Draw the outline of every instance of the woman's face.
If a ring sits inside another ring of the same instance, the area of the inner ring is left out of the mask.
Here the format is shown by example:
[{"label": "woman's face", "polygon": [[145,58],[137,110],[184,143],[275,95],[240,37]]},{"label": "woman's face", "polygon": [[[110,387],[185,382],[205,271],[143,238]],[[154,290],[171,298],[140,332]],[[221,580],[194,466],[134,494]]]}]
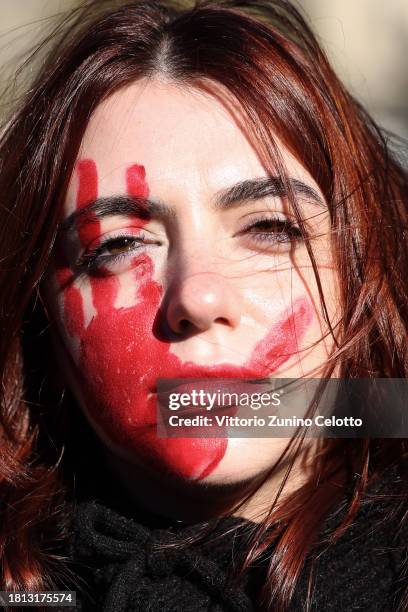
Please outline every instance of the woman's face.
[{"label": "woman's face", "polygon": [[[278,179],[269,178],[258,156],[226,107],[210,94],[154,80],[137,82],[101,103],[89,122],[66,198],[47,295],[49,311],[56,320],[64,370],[71,387],[98,436],[121,461],[190,482],[202,480],[214,483],[236,482],[259,474],[276,460],[288,440],[206,438],[163,439],[155,435],[157,378],[245,378],[317,376],[333,346],[322,316],[316,283],[307,251]],[[311,237],[330,315],[334,320],[335,280],[331,260],[328,217],[323,196],[312,178],[283,146],[279,147]]]}]

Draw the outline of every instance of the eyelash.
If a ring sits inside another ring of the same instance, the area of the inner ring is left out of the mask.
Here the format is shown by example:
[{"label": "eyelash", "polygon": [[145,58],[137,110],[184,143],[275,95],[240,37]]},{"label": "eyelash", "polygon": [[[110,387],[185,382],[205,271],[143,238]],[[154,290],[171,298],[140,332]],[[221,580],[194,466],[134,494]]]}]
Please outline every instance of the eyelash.
[{"label": "eyelash", "polygon": [[[104,263],[113,264],[119,263],[131,253],[139,250],[142,246],[147,244],[145,235],[141,234],[137,236],[125,234],[109,238],[104,241],[96,248],[88,253],[84,253],[76,263],[77,269],[91,271],[96,269]],[[256,242],[263,243],[267,242],[274,243],[287,243],[296,240],[300,240],[304,237],[299,227],[289,220],[276,217],[264,217],[248,224],[235,235],[251,235]],[[130,248],[122,253],[112,255],[102,254],[109,247],[113,247],[116,243],[121,247],[125,241],[133,242]],[[255,231],[253,230],[260,229],[266,225],[268,229],[263,231]],[[160,245],[159,241],[149,243]]]},{"label": "eyelash", "polygon": [[[126,234],[116,236],[105,240],[97,247],[89,252],[85,252],[79,259],[76,265],[77,268],[84,271],[92,271],[97,269],[105,263],[110,264],[118,263],[125,259],[130,253],[138,250],[144,245],[146,245],[146,236],[142,233],[137,236]],[[134,242],[132,247],[122,253],[111,255],[107,254],[103,255],[103,252],[109,247],[113,247],[116,243],[121,247],[126,240],[130,243]]]},{"label": "eyelash", "polygon": [[[258,218],[255,222],[251,222],[237,233],[240,235],[245,234],[250,235],[252,234],[255,240],[262,243],[268,242],[273,243],[285,243],[303,239],[303,235],[300,229],[296,224],[289,220],[276,217],[266,216],[262,218]],[[262,232],[261,227],[266,225],[268,229]],[[251,231],[252,230],[256,230],[257,228],[261,231]]]}]

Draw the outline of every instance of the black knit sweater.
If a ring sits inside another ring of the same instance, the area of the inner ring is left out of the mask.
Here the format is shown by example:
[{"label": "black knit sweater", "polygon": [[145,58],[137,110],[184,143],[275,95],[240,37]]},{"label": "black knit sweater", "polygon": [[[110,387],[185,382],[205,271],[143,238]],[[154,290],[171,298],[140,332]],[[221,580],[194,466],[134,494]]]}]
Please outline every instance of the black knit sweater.
[{"label": "black knit sweater", "polygon": [[[260,586],[265,579],[265,563],[251,568],[237,584],[231,578],[231,569],[236,566],[245,548],[245,539],[255,524],[243,519],[233,518],[223,519],[216,533],[197,545],[170,546],[181,539],[185,540],[202,531],[204,525],[160,528],[145,524],[135,515],[131,518],[123,516],[103,503],[94,500],[78,503],[75,515],[75,533],[71,550],[75,570],[80,577],[80,585],[77,589],[77,609],[82,611],[125,612],[240,612],[264,609],[257,602]],[[343,611],[392,612],[402,605],[402,590],[406,587],[407,543],[408,539],[406,523],[403,529],[398,529],[399,516],[392,513],[389,498],[378,499],[379,494],[392,492],[398,478],[395,470],[388,470],[386,477],[369,491],[353,524],[335,544],[321,548],[315,568],[311,610],[320,612]],[[289,610],[296,612],[305,610],[310,565],[307,561]],[[323,530],[331,531],[339,522],[346,506],[346,499],[328,518]],[[227,535],[217,537],[222,532]]]}]

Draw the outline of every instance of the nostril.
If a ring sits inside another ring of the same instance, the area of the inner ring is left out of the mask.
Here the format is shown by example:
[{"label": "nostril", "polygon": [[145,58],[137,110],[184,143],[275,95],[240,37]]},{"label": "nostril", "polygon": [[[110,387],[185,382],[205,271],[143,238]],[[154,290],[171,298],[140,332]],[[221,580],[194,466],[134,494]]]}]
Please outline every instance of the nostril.
[{"label": "nostril", "polygon": [[[199,329],[199,326],[194,325],[194,323],[188,319],[180,319],[178,322],[178,326],[177,330],[179,334],[183,334],[188,333],[193,329],[196,327]],[[228,326],[229,322],[227,318],[223,317],[219,317],[214,320],[214,323],[219,323],[219,324]]]},{"label": "nostril", "polygon": [[[239,324],[240,314],[240,301],[233,288],[226,284],[224,278],[214,273],[203,273],[194,274],[178,280],[168,288],[163,306],[163,312],[169,329],[181,339],[187,336],[194,335],[208,331],[215,323],[217,327],[235,328]],[[213,333],[219,333],[216,328]]]},{"label": "nostril", "polygon": [[181,319],[178,324],[180,333],[181,332],[184,332],[188,330],[190,326],[190,322],[186,319]]},{"label": "nostril", "polygon": [[229,320],[223,317],[217,317],[219,318],[215,319],[215,322],[218,323],[225,325],[229,325]]}]

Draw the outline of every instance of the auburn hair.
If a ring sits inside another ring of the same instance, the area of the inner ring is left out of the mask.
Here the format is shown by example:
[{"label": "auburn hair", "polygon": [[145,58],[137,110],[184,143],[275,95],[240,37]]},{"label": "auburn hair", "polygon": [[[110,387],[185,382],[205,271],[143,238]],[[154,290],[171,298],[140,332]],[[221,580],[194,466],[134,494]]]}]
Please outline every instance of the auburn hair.
[{"label": "auburn hair", "polygon": [[[407,377],[408,267],[407,230],[408,206],[408,176],[391,151],[386,137],[339,81],[305,20],[287,0],[125,1],[92,0],[68,14],[35,52],[29,62],[43,56],[40,69],[4,126],[0,142],[0,369],[1,373],[0,534],[1,583],[5,589],[43,589],[60,583],[66,575],[58,544],[67,537],[69,505],[63,501],[71,483],[65,477],[62,447],[70,442],[51,433],[61,414],[56,395],[43,393],[44,382],[56,376],[41,299],[41,282],[53,251],[61,209],[85,129],[95,108],[111,94],[141,78],[163,77],[184,86],[211,89],[213,85],[229,90],[241,109],[246,131],[269,167],[278,167],[286,179],[276,143],[280,140],[316,181],[326,199],[332,229],[331,240],[338,278],[341,318],[331,331],[336,347],[327,364],[325,376],[338,372],[341,378]],[[326,517],[346,490],[350,496],[346,516],[331,541],[343,533],[357,512],[366,489],[392,463],[401,468],[408,452],[406,439],[326,439],[319,442],[309,481],[280,505],[275,498],[269,518],[260,524],[241,571],[255,561],[273,540],[275,547],[259,604],[277,610],[287,610],[308,553],[313,550]],[[324,293],[310,243],[308,248],[319,290],[323,316],[327,316]],[[393,506],[406,507],[406,489],[402,484]],[[292,443],[295,454],[301,451],[298,439]],[[294,197],[293,208],[302,223]]]}]

